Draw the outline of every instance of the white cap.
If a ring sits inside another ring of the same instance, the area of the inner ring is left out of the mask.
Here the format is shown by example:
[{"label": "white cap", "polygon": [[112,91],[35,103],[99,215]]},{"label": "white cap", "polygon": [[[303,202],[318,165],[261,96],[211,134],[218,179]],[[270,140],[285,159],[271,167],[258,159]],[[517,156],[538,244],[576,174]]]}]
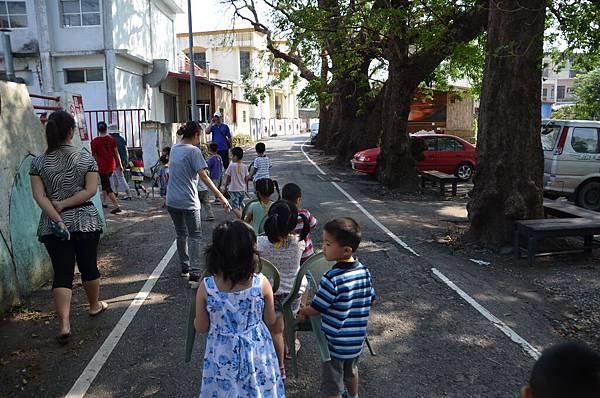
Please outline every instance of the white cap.
[{"label": "white cap", "polygon": [[216,117],[221,118],[222,116],[220,112],[218,111],[214,113],[213,116]]}]

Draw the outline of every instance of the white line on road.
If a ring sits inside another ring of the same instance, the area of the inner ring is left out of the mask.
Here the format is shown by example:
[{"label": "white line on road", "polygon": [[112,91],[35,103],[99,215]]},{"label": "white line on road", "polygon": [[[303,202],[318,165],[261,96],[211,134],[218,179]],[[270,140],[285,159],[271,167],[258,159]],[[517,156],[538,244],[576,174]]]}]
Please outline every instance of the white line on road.
[{"label": "white line on road", "polygon": [[[499,329],[514,342],[521,346],[523,350],[533,358],[537,360],[541,354],[535,348],[503,322],[492,314],[464,291],[459,288],[441,272],[435,268],[432,268],[432,272],[449,287],[457,293],[495,326]],[[385,233],[404,248],[416,256],[421,256],[393,233],[376,218],[372,215],[356,200],[335,182],[330,183],[337,189],[353,204],[362,212]],[[312,160],[304,150],[304,145],[309,141],[304,141],[301,146],[301,151],[310,163],[323,175],[327,174]]]},{"label": "white line on road", "polygon": [[176,251],[176,240],[172,245],[156,267],[134,299],[95,355],[90,361],[69,392],[67,393],[66,398],[80,398],[84,396],[104,365],[138,311],[145,302],[157,281],[163,272]]},{"label": "white line on road", "polygon": [[435,268],[430,269],[437,277],[466,301],[493,324],[493,325],[499,329],[514,342],[521,346],[524,351],[536,360],[540,357],[540,352],[515,332],[507,325],[482,306],[474,299],[448,279],[445,275]]},{"label": "white line on road", "polygon": [[[397,243],[402,247],[414,255],[419,257],[420,255],[386,227],[369,212],[348,193],[335,182],[330,183],[339,191],[353,204],[363,213],[385,233]],[[327,174],[308,156],[304,150],[304,146],[307,141],[301,145],[301,151],[307,159],[323,176]]]}]

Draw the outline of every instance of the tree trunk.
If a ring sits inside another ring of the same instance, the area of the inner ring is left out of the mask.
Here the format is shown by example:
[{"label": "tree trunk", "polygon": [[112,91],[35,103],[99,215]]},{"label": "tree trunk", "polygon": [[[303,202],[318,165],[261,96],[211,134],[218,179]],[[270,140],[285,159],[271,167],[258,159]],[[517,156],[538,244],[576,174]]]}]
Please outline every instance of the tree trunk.
[{"label": "tree trunk", "polygon": [[331,113],[331,104],[325,101],[321,100],[319,103],[319,132],[317,136],[316,147],[323,150],[327,150],[329,137],[331,130],[332,117]]},{"label": "tree trunk", "polygon": [[471,223],[470,234],[480,241],[493,247],[505,245],[511,241],[515,220],[543,218],[543,155],[540,138],[541,120],[541,71],[546,0],[490,0],[487,51],[480,110],[477,150],[477,171],[474,181],[474,189],[467,207]]},{"label": "tree trunk", "polygon": [[402,54],[398,49],[390,50],[389,61],[389,76],[386,84],[383,101],[382,120],[381,153],[378,160],[379,170],[379,179],[382,184],[407,192],[417,190],[418,180],[414,160],[411,155],[409,136],[407,132],[411,101],[420,79],[409,79],[411,71],[403,67],[406,63],[406,51]]}]

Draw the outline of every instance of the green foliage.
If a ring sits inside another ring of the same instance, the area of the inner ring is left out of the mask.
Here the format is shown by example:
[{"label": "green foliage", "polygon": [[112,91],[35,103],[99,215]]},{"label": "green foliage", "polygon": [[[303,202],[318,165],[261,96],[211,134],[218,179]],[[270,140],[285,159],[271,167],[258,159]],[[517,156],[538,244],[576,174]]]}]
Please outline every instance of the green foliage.
[{"label": "green foliage", "polygon": [[233,136],[232,135],[231,143],[232,147],[239,147],[246,148],[246,147],[254,145],[254,142],[251,136],[247,134],[237,134]]},{"label": "green foliage", "polygon": [[552,112],[552,119],[569,120],[586,120],[591,119],[587,113],[581,106],[575,105],[570,105],[568,106],[564,106],[557,110]]},{"label": "green foliage", "polygon": [[586,74],[578,76],[575,82],[574,91],[579,101],[578,106],[582,108],[585,113],[592,119],[600,119],[600,67]]}]

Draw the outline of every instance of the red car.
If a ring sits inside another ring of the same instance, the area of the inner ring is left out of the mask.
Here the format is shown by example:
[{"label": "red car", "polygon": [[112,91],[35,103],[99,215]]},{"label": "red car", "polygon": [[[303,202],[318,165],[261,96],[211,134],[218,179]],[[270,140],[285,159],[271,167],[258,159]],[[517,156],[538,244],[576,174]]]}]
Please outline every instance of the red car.
[{"label": "red car", "polygon": [[[448,174],[453,174],[464,181],[469,180],[472,176],[475,169],[476,161],[476,155],[475,146],[463,139],[455,136],[443,134],[419,134],[413,136],[421,138],[425,141],[429,148],[424,153],[425,159],[416,163],[416,167],[418,171],[436,170]],[[378,147],[357,152],[351,162],[353,170],[363,173],[370,174],[375,174],[377,169],[377,159],[380,153],[380,148]]]}]

